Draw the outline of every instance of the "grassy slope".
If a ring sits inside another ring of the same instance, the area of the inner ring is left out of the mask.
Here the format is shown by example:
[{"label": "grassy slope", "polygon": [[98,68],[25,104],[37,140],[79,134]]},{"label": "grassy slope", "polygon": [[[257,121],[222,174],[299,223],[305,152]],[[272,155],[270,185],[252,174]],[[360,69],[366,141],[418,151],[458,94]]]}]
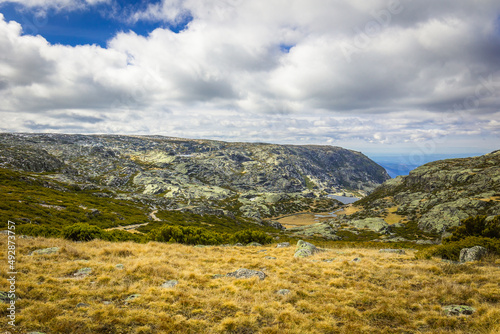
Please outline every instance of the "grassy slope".
[{"label": "grassy slope", "polygon": [[[331,249],[307,259],[293,259],[293,248],[257,247],[218,247],[198,248],[174,244],[149,243],[145,244],[103,242],[75,243],[59,239],[17,239],[17,290],[19,294],[17,320],[19,333],[37,330],[49,333],[341,333],[498,333],[500,329],[500,260],[491,258],[483,262],[458,266],[446,264],[436,260],[416,260],[410,250],[404,256],[377,252],[372,249]],[[213,274],[225,274],[239,268],[264,270],[268,276],[265,280],[224,278],[212,279]],[[467,317],[446,317],[440,307],[449,304],[466,304],[477,308],[477,313]],[[7,291],[6,252],[2,250],[0,257],[0,291]],[[28,256],[33,249],[61,246],[60,254]],[[91,275],[77,280],[72,274],[83,267],[93,268]],[[163,281],[177,279],[180,285],[172,289],[159,288]],[[127,304],[124,299],[136,292],[142,296]],[[284,297],[275,293],[280,289],[289,289],[292,293]],[[0,304],[0,316],[5,319],[7,304]],[[4,235],[0,240],[0,248],[6,250],[6,239]],[[114,267],[120,263],[126,267],[122,271]],[[360,263],[350,262],[355,257],[362,258]],[[277,260],[267,260],[264,256],[275,256]],[[76,308],[80,302],[90,306]],[[333,258],[330,264],[321,260]]]},{"label": "grassy slope", "polygon": [[[41,179],[39,174],[33,173],[18,172],[0,168],[0,192],[2,199],[0,203],[0,227],[5,227],[8,220],[14,220],[18,223],[22,223],[21,218],[27,218],[33,223],[55,227],[60,227],[75,223],[86,222],[103,228],[107,228],[119,225],[140,224],[148,221],[148,210],[142,205],[129,201],[98,197],[93,195],[91,191],[82,191],[66,188],[62,185],[52,181],[51,188],[47,187],[48,182]],[[99,210],[100,214],[92,214],[92,209]]]},{"label": "grassy slope", "polygon": [[[140,203],[130,201],[99,197],[92,194],[96,191],[83,191],[74,189],[53,181],[49,183],[43,179],[43,174],[20,172],[0,168],[0,194],[2,199],[0,203],[0,229],[5,228],[8,220],[15,221],[18,226],[29,224],[26,219],[33,224],[59,229],[77,223],[86,223],[98,226],[104,229],[120,226],[148,223],[152,223],[139,229],[146,234],[153,228],[165,224],[202,227],[212,231],[232,233],[238,231],[248,229],[276,232],[276,230],[269,227],[261,227],[240,217],[234,219],[209,215],[200,215],[187,212],[171,211],[159,211],[156,216],[162,220],[153,222],[149,216],[151,209]],[[93,210],[98,210],[99,214],[93,214]]]}]

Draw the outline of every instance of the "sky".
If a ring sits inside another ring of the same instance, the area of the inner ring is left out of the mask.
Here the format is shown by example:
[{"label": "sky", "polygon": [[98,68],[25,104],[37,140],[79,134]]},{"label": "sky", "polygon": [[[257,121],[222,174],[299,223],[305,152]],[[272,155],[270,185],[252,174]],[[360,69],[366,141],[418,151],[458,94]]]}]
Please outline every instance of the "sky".
[{"label": "sky", "polygon": [[0,132],[104,133],[109,134],[162,135],[177,137],[290,144],[336,145],[374,155],[404,155],[409,164],[425,160],[424,156],[439,154],[484,154],[500,148],[500,2],[496,0],[206,0],[12,0],[0,0]]}]

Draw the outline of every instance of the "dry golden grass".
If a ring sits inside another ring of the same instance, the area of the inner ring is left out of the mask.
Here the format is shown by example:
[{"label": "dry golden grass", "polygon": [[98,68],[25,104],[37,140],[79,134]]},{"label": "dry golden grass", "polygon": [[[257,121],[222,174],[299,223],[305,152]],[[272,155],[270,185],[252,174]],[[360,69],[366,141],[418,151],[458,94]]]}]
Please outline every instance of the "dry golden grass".
[{"label": "dry golden grass", "polygon": [[[32,240],[17,239],[18,292],[17,313],[18,334],[36,331],[50,333],[348,333],[500,333],[500,261],[494,258],[478,263],[457,266],[443,263],[438,260],[416,260],[411,250],[405,255],[380,253],[376,250],[347,248],[329,250],[305,259],[293,259],[294,248],[256,247],[215,247],[199,248],[175,244],[148,243],[144,244],[102,242],[75,243],[63,240],[37,238]],[[257,279],[211,278],[215,274],[225,274],[239,268],[262,270],[269,276],[263,281]],[[446,317],[440,307],[449,304],[467,304],[478,310],[472,316]],[[2,250],[0,260],[1,274],[0,291],[7,291],[6,252]],[[32,250],[56,246],[61,247],[59,254],[28,256]],[[94,269],[89,276],[79,279],[72,276],[78,269],[86,267]],[[180,283],[172,289],[159,288],[162,283],[173,278]],[[7,304],[0,304],[1,317],[5,320]],[[127,304],[124,299],[133,294],[141,295]],[[292,292],[285,296],[275,293],[282,288]],[[3,235],[0,245],[6,251],[6,239]],[[0,327],[11,330],[3,319]],[[124,264],[124,269],[115,268],[116,264]],[[268,260],[264,256],[274,256],[276,260]],[[89,305],[77,308],[78,302]],[[351,262],[357,256],[362,262]]]},{"label": "dry golden grass", "polygon": [[355,206],[351,204],[343,208],[343,210],[338,211],[337,214],[340,215],[342,214],[347,215],[351,215],[357,212],[362,210],[362,207]]},{"label": "dry golden grass", "polygon": [[[300,213],[292,215],[277,219],[283,226],[287,228],[291,228],[299,226],[305,226],[314,224],[332,219],[331,212],[327,212],[323,213]],[[326,217],[319,217],[321,216],[328,216]]]},{"label": "dry golden grass", "polygon": [[397,206],[393,206],[395,207],[388,208],[388,212],[384,219],[389,225],[395,224],[401,222],[407,218],[396,213],[396,212],[398,208]]}]

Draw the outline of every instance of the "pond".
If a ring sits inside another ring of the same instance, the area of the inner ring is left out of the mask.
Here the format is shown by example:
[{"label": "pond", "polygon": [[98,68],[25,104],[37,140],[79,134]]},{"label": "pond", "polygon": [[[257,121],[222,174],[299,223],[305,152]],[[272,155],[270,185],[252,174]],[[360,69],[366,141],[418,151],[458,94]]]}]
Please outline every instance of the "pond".
[{"label": "pond", "polygon": [[328,195],[328,197],[333,198],[338,200],[344,204],[350,204],[355,202],[361,198],[353,197],[340,196],[334,195]]}]

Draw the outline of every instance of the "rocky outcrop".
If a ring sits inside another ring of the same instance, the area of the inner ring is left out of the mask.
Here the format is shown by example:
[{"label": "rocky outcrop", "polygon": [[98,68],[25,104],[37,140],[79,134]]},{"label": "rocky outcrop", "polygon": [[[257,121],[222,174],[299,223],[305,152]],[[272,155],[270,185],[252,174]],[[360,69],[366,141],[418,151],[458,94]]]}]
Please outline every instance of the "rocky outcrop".
[{"label": "rocky outcrop", "polygon": [[380,218],[365,218],[367,219],[357,220],[352,220],[347,222],[347,224],[358,229],[366,229],[379,233],[387,233],[389,225],[382,219]]},{"label": "rocky outcrop", "polygon": [[460,262],[469,262],[478,261],[482,259],[487,253],[487,249],[481,246],[473,246],[475,247],[461,249],[459,259]]},{"label": "rocky outcrop", "polygon": [[299,240],[295,251],[294,257],[299,258],[301,258],[308,257],[317,253],[321,251],[322,250],[318,248],[314,245],[308,242],[302,241],[304,240]]},{"label": "rocky outcrop", "polygon": [[[304,146],[255,143],[234,143],[206,140],[194,140],[154,136],[115,136],[47,134],[0,134],[0,167],[15,169],[30,172],[49,172],[42,177],[53,187],[64,187],[72,189],[95,190],[94,194],[147,203],[165,210],[188,210],[194,213],[216,210],[222,215],[242,216],[259,222],[266,218],[308,210],[315,208],[320,211],[334,209],[341,204],[327,195],[346,191],[362,193],[370,191],[389,178],[385,170],[361,153],[332,146]],[[283,229],[278,223],[274,228]]]},{"label": "rocky outcrop", "polygon": [[356,203],[365,207],[364,215],[372,217],[380,216],[380,210],[392,207],[397,207],[396,213],[407,218],[407,220],[417,222],[420,229],[429,232],[443,233],[451,228],[459,225],[460,221],[471,216],[482,215],[492,216],[500,211],[500,151],[496,151],[489,154],[477,157],[436,161],[419,167],[414,170],[407,176],[401,176],[387,181],[366,197]]}]

